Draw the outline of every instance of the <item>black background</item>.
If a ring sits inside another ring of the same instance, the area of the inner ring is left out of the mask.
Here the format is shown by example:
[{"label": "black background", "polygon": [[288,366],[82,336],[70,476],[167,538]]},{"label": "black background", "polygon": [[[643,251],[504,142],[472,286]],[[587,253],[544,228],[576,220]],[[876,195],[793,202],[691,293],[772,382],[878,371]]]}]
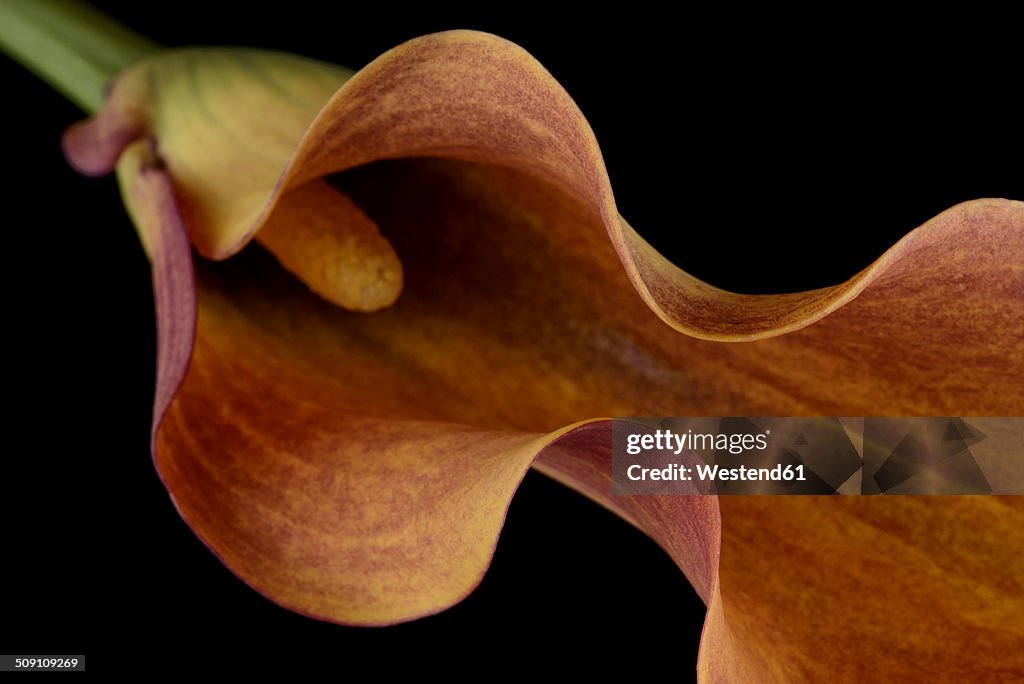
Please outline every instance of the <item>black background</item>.
[{"label": "black background", "polygon": [[[26,72],[4,59],[4,280],[7,411],[2,488],[0,647],[4,653],[88,653],[89,669],[119,669],[159,661],[167,672],[219,667],[264,672],[287,668],[345,676],[351,667],[458,673],[470,652],[492,660],[496,668],[531,666],[540,653],[565,666],[597,671],[623,665],[637,674],[670,673],[677,681],[692,678],[704,608],[683,577],[653,543],[613,516],[537,474],[528,476],[512,505],[491,570],[473,596],[442,615],[389,629],[353,629],[324,624],[289,613],[254,593],[222,567],[180,521],[151,467],[147,446],[156,348],[148,267],[110,178],[89,181],[74,174],[60,157],[59,132],[81,114]],[[622,212],[641,233],[685,269],[720,286],[750,292],[804,289],[839,282],[864,267],[907,231],[959,201],[986,196],[1023,197],[1019,166],[1023,150],[1012,96],[1019,84],[1000,36],[978,36],[968,24],[894,26],[888,18],[813,19],[812,28],[789,28],[797,18],[774,14],[674,19],[640,12],[553,20],[537,8],[456,12],[437,7],[415,10],[290,2],[273,11],[203,2],[101,4],[121,20],[166,45],[242,44],[282,49],[357,67],[406,38],[445,28],[478,28],[502,35],[528,48],[573,95],[597,132]]]}]

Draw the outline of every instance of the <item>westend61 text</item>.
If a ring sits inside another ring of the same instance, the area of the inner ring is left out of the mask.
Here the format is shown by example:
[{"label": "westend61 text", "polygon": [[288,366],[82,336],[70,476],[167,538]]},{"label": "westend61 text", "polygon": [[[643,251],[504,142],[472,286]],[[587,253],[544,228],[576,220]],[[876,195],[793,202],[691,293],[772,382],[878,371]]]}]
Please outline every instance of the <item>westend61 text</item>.
[{"label": "westend61 text", "polygon": [[634,481],[646,480],[661,481],[692,481],[695,473],[700,481],[708,482],[713,481],[721,482],[730,481],[806,481],[803,465],[777,465],[771,468],[751,468],[744,466],[733,468],[722,468],[717,465],[696,464],[692,467],[674,464],[661,468],[647,468],[634,464],[627,468],[627,477]]}]

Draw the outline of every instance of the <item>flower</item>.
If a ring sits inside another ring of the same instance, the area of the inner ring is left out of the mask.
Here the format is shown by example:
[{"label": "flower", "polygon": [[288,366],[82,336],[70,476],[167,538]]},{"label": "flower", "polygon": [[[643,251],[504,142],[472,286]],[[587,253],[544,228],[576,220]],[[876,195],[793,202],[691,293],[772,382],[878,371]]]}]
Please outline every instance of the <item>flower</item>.
[{"label": "flower", "polygon": [[[609,496],[609,423],[595,416],[639,414],[1019,414],[1020,326],[1024,212],[1020,203],[986,200],[956,206],[908,236],[860,276],[831,290],[772,297],[739,296],[716,290],[674,268],[619,219],[594,136],[568,95],[525,51],[492,36],[457,31],[418,39],[388,53],[335,89],[349,74],[289,57],[250,52],[169,52],[122,75],[101,115],[67,135],[68,157],[93,174],[117,165],[125,197],[152,259],[160,328],[160,360],[153,438],[156,467],[186,521],[227,566],[255,588],[290,609],[347,624],[383,624],[443,610],[471,590],[486,567],[510,496],[530,464],[602,502],[656,538],[710,605],[699,669],[708,681],[834,676],[851,655],[872,651],[876,665],[897,681],[931,671],[980,679],[1011,671],[1007,645],[1019,636],[1019,619],[1010,610],[1021,562],[1006,539],[1019,539],[1021,508],[1015,499],[626,498]],[[341,310],[312,295],[263,254],[247,252],[217,265],[193,262],[190,244],[212,258],[228,257],[266,230],[304,231],[324,218],[355,227],[339,245],[310,251],[306,231],[265,245],[310,288],[349,309],[375,309],[372,315]],[[920,636],[963,616],[987,638],[970,643],[971,657]],[[317,279],[329,257],[374,266],[355,273],[355,286],[328,293]],[[392,306],[379,293],[398,282],[393,253],[401,260],[402,288]],[[987,335],[967,348],[948,344],[983,327]],[[815,588],[800,601],[792,586]],[[908,582],[908,569],[928,575]]]}]

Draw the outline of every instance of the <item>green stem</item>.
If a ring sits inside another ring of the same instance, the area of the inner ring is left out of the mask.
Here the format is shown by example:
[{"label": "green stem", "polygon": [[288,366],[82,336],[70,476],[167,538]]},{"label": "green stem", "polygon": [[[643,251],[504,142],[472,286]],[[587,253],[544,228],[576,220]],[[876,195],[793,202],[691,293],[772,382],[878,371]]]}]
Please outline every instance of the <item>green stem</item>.
[{"label": "green stem", "polygon": [[95,113],[102,105],[106,87],[115,75],[136,60],[160,48],[157,44],[123,26],[104,14],[76,0],[0,0],[0,49],[47,82],[88,113]]}]

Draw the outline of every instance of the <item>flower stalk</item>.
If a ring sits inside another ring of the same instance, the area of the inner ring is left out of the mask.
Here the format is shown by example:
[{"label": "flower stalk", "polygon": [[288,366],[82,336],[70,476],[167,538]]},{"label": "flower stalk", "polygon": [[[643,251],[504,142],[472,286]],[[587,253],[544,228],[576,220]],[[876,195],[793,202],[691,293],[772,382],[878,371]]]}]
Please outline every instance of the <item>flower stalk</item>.
[{"label": "flower stalk", "polygon": [[106,15],[76,0],[0,0],[0,49],[55,88],[87,113],[96,113],[103,104],[106,87],[116,74],[135,61],[159,49],[159,45],[121,25]]}]

